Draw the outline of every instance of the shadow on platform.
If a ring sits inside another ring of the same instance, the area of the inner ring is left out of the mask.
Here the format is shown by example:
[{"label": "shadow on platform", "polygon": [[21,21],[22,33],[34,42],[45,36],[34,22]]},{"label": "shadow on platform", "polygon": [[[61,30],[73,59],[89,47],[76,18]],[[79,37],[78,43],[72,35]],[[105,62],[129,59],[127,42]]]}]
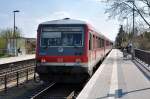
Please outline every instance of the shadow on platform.
[{"label": "shadow on platform", "polygon": [[[120,98],[124,96],[125,95],[132,93],[138,92],[141,91],[150,90],[150,86],[149,88],[146,88],[134,90],[126,92],[122,92],[122,94]],[[104,99],[110,97],[116,97],[116,95],[114,94],[107,94],[106,96],[95,98],[98,99]]]}]

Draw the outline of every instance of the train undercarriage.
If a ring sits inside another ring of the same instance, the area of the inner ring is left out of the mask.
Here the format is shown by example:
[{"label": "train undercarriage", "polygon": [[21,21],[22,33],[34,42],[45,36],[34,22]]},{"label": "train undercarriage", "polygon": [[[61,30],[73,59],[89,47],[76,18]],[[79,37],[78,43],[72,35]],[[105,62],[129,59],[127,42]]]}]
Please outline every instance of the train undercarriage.
[{"label": "train undercarriage", "polygon": [[39,75],[40,79],[45,82],[54,82],[52,81],[63,83],[81,83],[89,79],[90,77],[90,75],[88,71],[88,68],[75,66],[65,67],[67,66],[37,66],[36,70]]}]

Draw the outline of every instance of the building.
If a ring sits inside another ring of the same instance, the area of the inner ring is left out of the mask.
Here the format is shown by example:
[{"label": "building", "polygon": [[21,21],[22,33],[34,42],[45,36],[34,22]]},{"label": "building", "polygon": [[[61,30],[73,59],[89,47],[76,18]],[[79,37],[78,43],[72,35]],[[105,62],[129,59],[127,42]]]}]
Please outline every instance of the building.
[{"label": "building", "polygon": [[20,55],[31,54],[35,53],[36,41],[36,39],[34,38],[18,38],[16,39],[10,39],[7,44],[7,53],[10,55]]}]

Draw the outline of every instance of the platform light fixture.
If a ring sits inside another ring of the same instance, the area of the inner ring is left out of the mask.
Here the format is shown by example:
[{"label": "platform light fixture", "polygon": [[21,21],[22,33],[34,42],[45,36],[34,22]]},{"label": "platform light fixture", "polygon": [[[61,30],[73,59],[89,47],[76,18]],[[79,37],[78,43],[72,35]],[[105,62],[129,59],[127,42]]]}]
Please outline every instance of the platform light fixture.
[{"label": "platform light fixture", "polygon": [[[18,56],[17,47],[17,38],[15,36],[16,31],[15,20],[16,20],[15,17],[15,13],[21,12],[19,10],[15,10],[13,11],[14,17],[14,25],[13,38],[13,52],[15,56]],[[15,41],[16,38],[16,43]]]}]

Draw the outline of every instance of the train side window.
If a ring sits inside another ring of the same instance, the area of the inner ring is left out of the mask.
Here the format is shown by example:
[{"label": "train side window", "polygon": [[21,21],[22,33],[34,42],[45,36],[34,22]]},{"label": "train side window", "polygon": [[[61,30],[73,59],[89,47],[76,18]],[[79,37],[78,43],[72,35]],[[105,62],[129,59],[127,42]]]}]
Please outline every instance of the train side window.
[{"label": "train side window", "polygon": [[89,43],[89,50],[92,50],[92,34],[90,32]]},{"label": "train side window", "polygon": [[97,37],[96,42],[96,48],[99,48],[99,38],[97,36],[96,39]]},{"label": "train side window", "polygon": [[95,49],[95,35],[93,35],[92,42],[92,48]]},{"label": "train side window", "polygon": [[101,42],[102,40],[101,44],[102,48],[104,44],[102,43],[104,43],[103,40],[102,38]]},{"label": "train side window", "polygon": [[101,47],[104,47],[104,39],[101,39],[102,43],[101,41]]},{"label": "train side window", "polygon": [[104,47],[103,46],[102,43],[102,39],[100,39],[100,48]]},{"label": "train side window", "polygon": [[97,44],[96,43],[96,48],[99,48],[99,38],[97,37],[96,42]]},{"label": "train side window", "polygon": [[101,40],[102,39],[98,38],[98,47],[101,48]]}]

